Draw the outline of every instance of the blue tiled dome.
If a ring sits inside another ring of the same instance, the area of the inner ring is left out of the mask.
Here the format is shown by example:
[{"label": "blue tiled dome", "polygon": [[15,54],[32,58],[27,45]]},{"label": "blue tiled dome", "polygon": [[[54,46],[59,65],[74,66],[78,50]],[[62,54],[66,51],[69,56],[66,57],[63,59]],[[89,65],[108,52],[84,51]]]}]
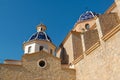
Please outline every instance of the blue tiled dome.
[{"label": "blue tiled dome", "polygon": [[33,34],[28,41],[33,40],[46,40],[52,42],[49,36],[44,32],[38,32],[34,34]]},{"label": "blue tiled dome", "polygon": [[95,16],[99,16],[100,15],[96,13],[91,11],[86,11],[88,12],[81,14],[83,15],[80,15],[79,21],[82,21],[94,18]]}]

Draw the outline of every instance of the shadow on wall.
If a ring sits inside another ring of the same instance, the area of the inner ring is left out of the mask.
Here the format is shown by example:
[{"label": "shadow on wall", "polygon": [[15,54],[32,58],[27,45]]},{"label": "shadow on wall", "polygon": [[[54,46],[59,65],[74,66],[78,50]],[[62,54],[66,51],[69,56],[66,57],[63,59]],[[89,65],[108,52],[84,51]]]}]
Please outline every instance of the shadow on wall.
[{"label": "shadow on wall", "polygon": [[63,46],[62,44],[61,49],[61,50],[60,54],[61,64],[68,64],[69,62],[69,56],[66,51],[66,50]]}]

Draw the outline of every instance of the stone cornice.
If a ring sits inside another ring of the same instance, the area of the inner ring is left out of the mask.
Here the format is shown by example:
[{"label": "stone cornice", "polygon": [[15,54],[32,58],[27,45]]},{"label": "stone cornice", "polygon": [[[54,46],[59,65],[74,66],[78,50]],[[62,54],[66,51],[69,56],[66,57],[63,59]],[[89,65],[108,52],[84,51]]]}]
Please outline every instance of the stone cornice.
[{"label": "stone cornice", "polygon": [[23,65],[11,64],[0,64],[0,66],[8,66],[8,67],[12,66],[16,66],[21,67]]},{"label": "stone cornice", "polygon": [[45,43],[46,43],[55,48],[57,47],[52,43],[48,41],[42,40],[33,40],[23,43],[23,51],[25,46],[30,44],[33,43],[42,43],[40,42]]},{"label": "stone cornice", "polygon": [[90,30],[92,30],[96,28],[96,23],[90,27]]},{"label": "stone cornice", "polygon": [[120,24],[118,25],[109,32],[104,36],[103,35],[102,40],[106,41],[107,40],[111,37],[116,33],[119,31],[120,31]]},{"label": "stone cornice", "polygon": [[7,59],[4,61],[12,61],[17,62],[21,62],[21,60],[15,60]]},{"label": "stone cornice", "polygon": [[87,50],[85,52],[86,55],[90,54],[90,53],[98,47],[100,46],[100,41],[97,42],[91,47]]},{"label": "stone cornice", "polygon": [[106,14],[110,13],[116,6],[116,4],[114,2],[108,9],[105,13]]},{"label": "stone cornice", "polygon": [[77,71],[75,69],[69,68],[60,68],[63,70],[73,71]]},{"label": "stone cornice", "polygon": [[[84,52],[86,55],[90,54],[91,52],[100,46],[100,41],[98,41],[98,42],[94,44],[94,45]],[[74,65],[78,63],[78,62],[84,58],[84,55],[81,55],[71,63],[75,64]]]},{"label": "stone cornice", "polygon": [[76,64],[85,57],[83,56],[85,55],[80,55],[79,57],[72,62],[72,64]]}]

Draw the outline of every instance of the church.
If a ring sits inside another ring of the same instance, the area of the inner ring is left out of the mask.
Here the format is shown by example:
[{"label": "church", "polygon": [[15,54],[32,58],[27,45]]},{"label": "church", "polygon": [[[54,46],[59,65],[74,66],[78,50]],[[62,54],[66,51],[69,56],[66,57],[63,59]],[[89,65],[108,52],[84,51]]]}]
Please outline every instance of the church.
[{"label": "church", "polygon": [[108,8],[104,14],[99,14],[95,12],[89,11],[87,11],[80,15],[80,17],[71,30],[66,36],[64,40],[61,43],[59,47],[57,47],[53,44],[51,39],[46,33],[47,28],[44,24],[40,24],[36,26],[37,31],[25,42],[23,43],[23,47],[24,53],[21,60],[8,60],[10,59],[5,60],[3,64],[0,64],[0,80],[119,80],[120,78],[120,0],[115,0],[113,4]]}]

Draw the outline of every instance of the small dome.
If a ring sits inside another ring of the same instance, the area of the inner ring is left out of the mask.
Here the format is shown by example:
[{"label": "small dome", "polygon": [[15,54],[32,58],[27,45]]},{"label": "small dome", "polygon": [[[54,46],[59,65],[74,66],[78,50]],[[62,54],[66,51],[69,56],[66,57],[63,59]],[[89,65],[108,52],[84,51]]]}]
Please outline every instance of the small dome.
[{"label": "small dome", "polygon": [[91,11],[87,11],[87,12],[82,14],[79,19],[79,21],[82,21],[94,18],[95,16],[99,16],[100,15],[96,13]]},{"label": "small dome", "polygon": [[28,41],[33,40],[44,40],[52,42],[49,36],[44,32],[36,32],[36,33],[32,35]]},{"label": "small dome", "polygon": [[46,27],[44,24],[39,24],[37,27],[37,32],[31,36],[29,40],[27,41],[36,40],[44,40],[52,42],[49,36],[45,33]]}]

